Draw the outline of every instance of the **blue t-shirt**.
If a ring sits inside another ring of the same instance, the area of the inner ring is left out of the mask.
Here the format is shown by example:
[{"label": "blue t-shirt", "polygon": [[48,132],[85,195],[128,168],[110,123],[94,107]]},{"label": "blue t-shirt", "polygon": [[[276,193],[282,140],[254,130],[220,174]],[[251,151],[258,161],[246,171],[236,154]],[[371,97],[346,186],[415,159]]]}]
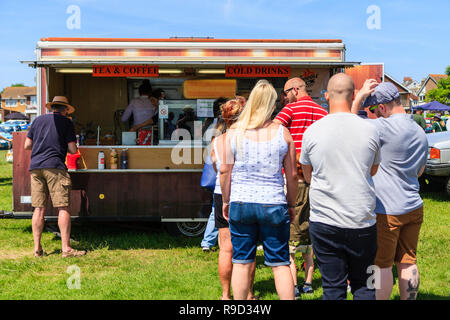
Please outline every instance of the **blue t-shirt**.
[{"label": "blue t-shirt", "polygon": [[33,142],[31,157],[31,161],[29,170],[42,169],[58,169],[67,170],[65,163],[68,147],[68,143],[72,142],[76,142],[76,138],[73,124],[70,119],[56,112],[38,116],[33,122],[27,135]]},{"label": "blue t-shirt", "polygon": [[406,214],[423,206],[423,202],[419,194],[419,188],[418,175],[421,167],[425,165],[427,160],[428,144],[425,133],[421,127],[417,125],[409,114],[395,114],[387,118],[380,118],[373,120],[368,120],[377,127],[381,143],[381,162],[377,173],[373,178],[377,198],[375,212],[380,214],[399,215]]}]

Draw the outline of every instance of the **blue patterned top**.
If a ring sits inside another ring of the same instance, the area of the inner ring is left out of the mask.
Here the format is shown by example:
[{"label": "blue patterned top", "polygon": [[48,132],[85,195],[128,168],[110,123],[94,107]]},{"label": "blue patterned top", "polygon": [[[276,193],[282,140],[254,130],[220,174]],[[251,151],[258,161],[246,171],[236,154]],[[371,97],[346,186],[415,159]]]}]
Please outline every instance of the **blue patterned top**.
[{"label": "blue patterned top", "polygon": [[283,127],[280,125],[276,135],[272,140],[260,142],[249,140],[244,135],[241,140],[237,143],[237,134],[231,141],[231,149],[234,155],[235,161],[232,172],[230,202],[260,203],[263,204],[286,204],[286,197],[284,191],[284,181],[282,173],[283,162],[288,150],[288,145],[284,138]]}]

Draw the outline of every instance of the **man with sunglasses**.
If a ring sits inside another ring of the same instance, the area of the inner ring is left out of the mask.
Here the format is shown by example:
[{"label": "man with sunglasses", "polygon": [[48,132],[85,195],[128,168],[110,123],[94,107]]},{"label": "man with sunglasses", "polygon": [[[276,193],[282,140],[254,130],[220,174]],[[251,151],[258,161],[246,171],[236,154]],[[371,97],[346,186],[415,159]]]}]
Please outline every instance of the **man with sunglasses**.
[{"label": "man with sunglasses", "polygon": [[389,299],[392,291],[393,283],[392,266],[396,262],[399,278],[400,299],[416,299],[419,285],[419,275],[416,260],[416,252],[420,228],[423,220],[423,202],[419,194],[419,186],[418,177],[422,174],[426,164],[428,144],[425,133],[404,110],[400,100],[400,95],[397,89],[392,83],[384,82],[379,84],[373,79],[368,79],[364,84],[362,88],[357,94],[352,107],[352,112],[357,113],[359,109],[369,107],[369,111],[376,115],[378,119],[368,120],[377,127],[381,143],[381,162],[378,172],[373,178],[377,198],[376,203],[378,247],[375,263],[380,269],[381,281],[380,286],[376,291],[377,300]]},{"label": "man with sunglasses", "polygon": [[[312,283],[311,285],[314,269],[313,255],[309,233],[309,213],[310,209],[309,196],[309,185],[306,183],[300,169],[299,174],[298,191],[296,203],[296,216],[294,221],[290,227],[290,249],[291,271],[294,281],[296,298],[300,298],[300,293],[313,293]],[[287,103],[273,121],[279,123],[288,128],[294,141],[297,155],[297,162],[299,160],[302,144],[303,134],[310,125],[329,114],[308,95],[305,81],[297,77],[287,80],[284,86],[283,92],[286,97]],[[297,287],[297,268],[295,264],[295,252],[301,252],[305,262],[305,282],[303,286]]]}]

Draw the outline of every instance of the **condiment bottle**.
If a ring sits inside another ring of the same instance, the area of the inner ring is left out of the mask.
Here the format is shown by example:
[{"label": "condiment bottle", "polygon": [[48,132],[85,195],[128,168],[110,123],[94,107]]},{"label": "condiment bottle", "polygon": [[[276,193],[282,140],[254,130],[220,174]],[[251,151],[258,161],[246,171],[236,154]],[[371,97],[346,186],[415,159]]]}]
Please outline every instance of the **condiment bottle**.
[{"label": "condiment bottle", "polygon": [[101,170],[105,169],[105,156],[103,151],[100,151],[98,155],[98,169]]},{"label": "condiment bottle", "polygon": [[113,169],[117,169],[118,167],[118,155],[115,149],[111,149],[110,156],[110,168]]},{"label": "condiment bottle", "polygon": [[123,149],[121,153],[121,163],[120,168],[123,169],[128,169],[128,162],[127,149]]}]

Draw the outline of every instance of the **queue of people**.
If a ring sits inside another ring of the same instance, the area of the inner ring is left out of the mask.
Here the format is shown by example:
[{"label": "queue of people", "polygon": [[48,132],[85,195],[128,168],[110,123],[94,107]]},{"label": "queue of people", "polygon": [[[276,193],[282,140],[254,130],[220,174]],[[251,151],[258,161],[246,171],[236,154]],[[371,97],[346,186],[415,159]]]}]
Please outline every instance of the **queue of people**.
[{"label": "queue of people", "polygon": [[[348,283],[355,300],[389,299],[393,284],[392,265],[396,264],[399,275],[400,299],[416,299],[420,280],[416,255],[419,233],[423,218],[423,202],[419,194],[418,178],[423,172],[427,157],[427,141],[424,132],[404,110],[397,89],[389,83],[378,84],[373,78],[368,80],[356,95],[353,80],[345,74],[337,74],[330,78],[325,96],[329,104],[329,114],[309,97],[303,80],[294,78],[285,83],[283,92],[287,103],[276,117],[272,120],[277,94],[269,82],[262,80],[256,84],[242,110],[237,101],[231,100],[222,105],[222,117],[234,106],[233,123],[227,122],[227,131],[213,140],[212,156],[219,174],[220,186],[216,186],[214,197],[216,226],[219,230],[219,275],[223,289],[223,298],[230,298],[229,277],[231,272],[231,286],[236,300],[253,298],[254,267],[258,241],[262,241],[265,262],[273,271],[276,291],[281,299],[294,299],[302,293],[314,292],[311,283],[315,257],[321,274],[324,299],[346,299]],[[305,261],[305,283],[298,287],[295,252],[301,252]],[[378,117],[373,120],[358,115],[364,106]],[[378,282],[371,283],[373,271]]]},{"label": "queue of people", "polygon": [[[251,91],[248,101],[240,96],[219,105],[220,117],[214,124],[219,133],[212,141],[211,158],[218,173],[214,193],[214,226],[218,229],[219,251],[218,268],[223,300],[232,299],[231,288],[235,300],[258,299],[253,293],[258,242],[262,242],[265,262],[273,271],[276,290],[281,300],[291,300],[303,293],[311,293],[315,257],[321,274],[324,299],[346,299],[349,282],[354,299],[390,299],[393,280],[392,267],[395,263],[398,269],[400,298],[416,299],[420,281],[416,255],[418,239],[423,217],[423,202],[419,194],[418,177],[423,173],[427,157],[427,141],[424,132],[404,110],[397,89],[391,84],[368,79],[356,95],[353,80],[345,74],[335,74],[329,81],[325,97],[329,104],[329,114],[308,96],[305,82],[299,78],[288,79],[283,89],[285,105],[279,114],[272,120],[277,94],[273,86],[266,80],[260,80]],[[75,110],[65,97],[56,97],[47,106],[51,113],[40,116],[34,121],[27,135],[25,149],[32,149],[30,166],[32,203],[34,210],[32,223],[36,258],[46,255],[40,243],[47,198],[50,194],[54,206],[59,209],[59,225],[61,232],[63,257],[83,256],[87,252],[70,248],[70,215],[68,211],[71,183],[64,162],[67,152],[76,154],[76,140],[73,124],[66,116]],[[301,252],[305,261],[305,284],[297,286],[296,252]],[[358,116],[360,109],[367,107],[378,119],[368,119]],[[368,272],[373,266],[379,281],[374,286],[369,282],[373,273]],[[149,88],[142,88],[141,94],[147,96]],[[140,104],[133,102],[133,108],[140,109]]]}]

